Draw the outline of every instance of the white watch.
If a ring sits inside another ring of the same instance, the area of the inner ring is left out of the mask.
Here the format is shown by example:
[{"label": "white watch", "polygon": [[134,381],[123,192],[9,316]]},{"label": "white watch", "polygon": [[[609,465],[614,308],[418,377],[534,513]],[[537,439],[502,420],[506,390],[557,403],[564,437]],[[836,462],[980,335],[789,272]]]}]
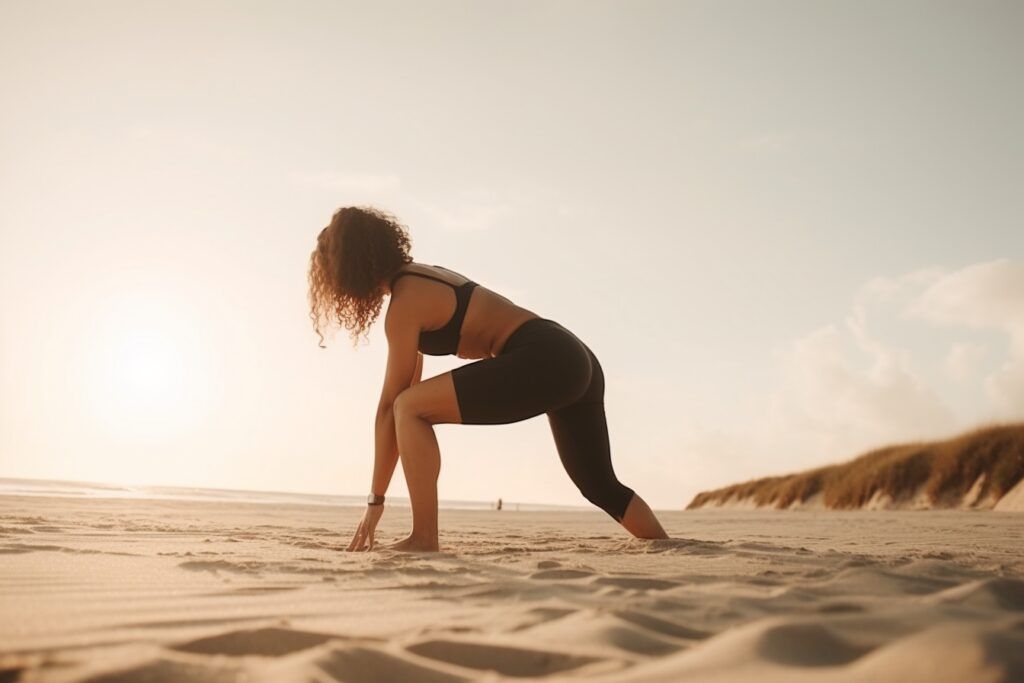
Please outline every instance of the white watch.
[{"label": "white watch", "polygon": [[369,493],[367,500],[367,504],[373,506],[379,505],[383,505],[385,499],[384,495],[380,495]]}]

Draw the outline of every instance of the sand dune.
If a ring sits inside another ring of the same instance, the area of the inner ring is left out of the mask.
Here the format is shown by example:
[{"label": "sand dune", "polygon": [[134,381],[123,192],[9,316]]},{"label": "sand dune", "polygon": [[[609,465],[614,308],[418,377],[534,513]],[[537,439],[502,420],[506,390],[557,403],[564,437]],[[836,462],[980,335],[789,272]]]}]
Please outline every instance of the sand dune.
[{"label": "sand dune", "polygon": [[[344,507],[0,496],[0,681],[86,681],[107,683],[193,681],[395,681],[562,680],[633,681],[1009,681],[1024,678],[1024,515],[976,511],[937,511],[924,515],[880,511],[664,513],[671,540],[632,540],[600,512],[515,512],[441,510],[442,553],[341,552],[361,511]],[[379,531],[381,539],[396,539],[409,527],[408,509],[388,508]]]},{"label": "sand dune", "polygon": [[688,509],[751,509],[764,508],[787,509],[989,509],[1024,512],[1024,423],[983,428],[945,441],[904,444],[877,449],[847,462],[793,474],[763,478],[700,493],[688,504]]}]

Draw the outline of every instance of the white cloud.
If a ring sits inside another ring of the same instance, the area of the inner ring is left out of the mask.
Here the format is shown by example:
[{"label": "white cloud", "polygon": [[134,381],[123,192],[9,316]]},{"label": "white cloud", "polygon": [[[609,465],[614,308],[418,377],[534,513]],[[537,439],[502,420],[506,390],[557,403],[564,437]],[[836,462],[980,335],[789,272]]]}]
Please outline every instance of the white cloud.
[{"label": "white cloud", "polygon": [[953,379],[960,381],[965,381],[976,376],[979,366],[988,357],[989,350],[986,344],[971,342],[959,342],[952,345],[946,355],[943,365],[946,374]]},{"label": "white cloud", "polygon": [[944,276],[931,283],[909,309],[913,314],[936,323],[1001,331],[1009,336],[1008,356],[999,368],[984,379],[985,390],[993,405],[994,416],[1003,419],[1017,419],[1024,416],[1024,263],[1003,259],[972,265]]},{"label": "white cloud", "polygon": [[996,409],[996,417],[1007,420],[1020,419],[1024,414],[1024,360],[1018,357],[1004,363],[1002,367],[987,377],[985,381],[985,388]]},{"label": "white cloud", "polygon": [[887,277],[881,276],[872,279],[860,288],[857,298],[859,303],[878,302],[884,302],[905,307],[920,296],[921,290],[943,277],[945,273],[942,269],[935,267],[929,267],[910,272],[896,277]]},{"label": "white cloud", "polygon": [[[781,379],[775,389],[756,399],[742,427],[724,430],[714,425],[692,426],[677,433],[680,446],[696,451],[693,466],[705,487],[718,486],[757,476],[790,472],[847,459],[874,447],[920,439],[941,438],[992,419],[1024,419],[1024,263],[1003,259],[950,271],[927,267],[896,277],[871,279],[859,291],[853,309],[842,322],[823,326],[789,342],[777,356]],[[1008,346],[973,340],[945,340],[964,331],[1007,336]],[[940,381],[944,375],[958,381],[953,389]]]},{"label": "white cloud", "polygon": [[972,265],[934,280],[911,306],[910,312],[935,322],[956,325],[1003,329],[1018,337],[1024,337],[1024,262],[1015,262],[1008,259],[994,261]]},{"label": "white cloud", "polygon": [[1024,416],[1024,262],[1004,258],[970,265],[951,272],[936,268],[923,269],[895,278],[876,278],[862,288],[860,301],[876,300],[898,305],[907,317],[948,328],[964,328],[1005,334],[1009,343],[1008,352],[1000,367],[984,377],[978,377],[983,362],[989,354],[987,346],[976,343],[959,343],[950,348],[943,363],[945,372],[961,382],[975,381],[982,385],[991,404],[982,411],[995,419],[1019,419]]},{"label": "white cloud", "polygon": [[868,333],[866,312],[859,308],[847,320],[845,326],[830,325],[814,331],[792,343],[782,354],[783,384],[769,401],[767,438],[790,444],[793,456],[805,466],[851,456],[860,451],[895,440],[923,437],[948,430],[955,418],[939,397],[913,369],[908,355],[884,343]]}]

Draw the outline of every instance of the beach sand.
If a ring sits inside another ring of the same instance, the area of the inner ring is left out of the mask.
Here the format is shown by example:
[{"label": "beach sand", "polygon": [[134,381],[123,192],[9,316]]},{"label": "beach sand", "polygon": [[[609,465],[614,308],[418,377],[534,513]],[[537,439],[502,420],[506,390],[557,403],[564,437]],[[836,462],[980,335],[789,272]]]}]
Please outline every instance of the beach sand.
[{"label": "beach sand", "polygon": [[[520,679],[627,681],[1024,681],[1024,514],[986,511],[700,511],[659,513],[672,540],[634,540],[600,510],[543,512],[441,510],[441,554],[343,553],[362,510],[344,507],[143,500],[0,496],[0,681],[444,681]],[[378,543],[403,537],[411,524],[408,508],[388,507],[378,530]]]}]

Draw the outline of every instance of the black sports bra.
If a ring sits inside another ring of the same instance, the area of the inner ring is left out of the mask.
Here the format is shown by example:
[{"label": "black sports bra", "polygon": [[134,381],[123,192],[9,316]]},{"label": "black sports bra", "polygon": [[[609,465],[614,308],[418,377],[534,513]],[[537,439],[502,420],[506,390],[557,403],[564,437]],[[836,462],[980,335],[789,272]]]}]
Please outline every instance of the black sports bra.
[{"label": "black sports bra", "polygon": [[[438,356],[443,355],[452,355],[457,352],[460,339],[461,328],[473,290],[479,284],[469,279],[461,285],[456,286],[440,278],[428,274],[411,271],[400,271],[391,279],[390,283],[393,291],[395,281],[405,275],[413,275],[434,280],[450,286],[455,290],[456,300],[456,308],[450,320],[442,327],[438,329],[421,331],[419,338],[419,351],[425,354]],[[466,277],[443,266],[432,266]]]}]

